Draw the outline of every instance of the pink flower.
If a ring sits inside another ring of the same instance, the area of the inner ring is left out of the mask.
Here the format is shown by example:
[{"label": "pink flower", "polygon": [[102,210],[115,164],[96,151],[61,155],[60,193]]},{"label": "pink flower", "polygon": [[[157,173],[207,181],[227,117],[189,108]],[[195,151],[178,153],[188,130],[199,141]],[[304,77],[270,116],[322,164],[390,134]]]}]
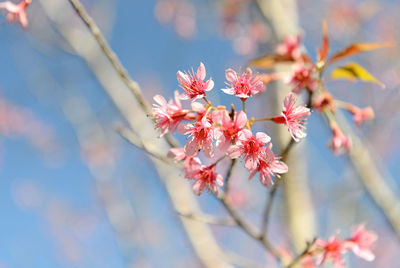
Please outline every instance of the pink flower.
[{"label": "pink flower", "polygon": [[259,157],[259,163],[257,168],[251,172],[249,179],[253,178],[258,171],[260,174],[259,178],[261,183],[268,188],[274,183],[271,176],[279,177],[279,174],[286,173],[288,169],[287,165],[283,162],[279,160],[281,157],[276,157],[271,149],[272,145],[271,142],[268,147],[262,147]]},{"label": "pink flower", "polygon": [[188,156],[193,156],[197,153],[199,149],[202,149],[205,156],[209,157],[213,157],[214,153],[214,149],[212,144],[212,140],[214,135],[214,129],[212,124],[207,120],[207,115],[194,124],[181,124],[178,129],[180,133],[185,134],[189,134],[191,138],[186,144],[184,148],[185,152]]},{"label": "pink flower", "polygon": [[235,95],[243,100],[251,96],[261,92],[265,90],[265,87],[262,81],[257,78],[257,77],[252,75],[252,72],[250,68],[247,68],[243,74],[237,73],[231,69],[227,69],[225,73],[228,83],[226,84],[230,87],[222,89],[223,92],[230,95]]},{"label": "pink flower", "polygon": [[363,109],[357,107],[352,105],[350,105],[347,107],[350,113],[351,112],[353,114],[353,118],[356,125],[359,126],[366,121],[369,120],[373,119],[375,116],[373,109],[371,107],[367,107]]},{"label": "pink flower", "polygon": [[352,238],[348,240],[349,246],[355,255],[368,261],[373,261],[375,258],[375,256],[371,250],[371,247],[373,243],[377,240],[377,236],[374,234],[369,232],[365,229],[364,225],[360,225],[354,232],[353,231]]},{"label": "pink flower", "polygon": [[206,187],[208,191],[213,191],[217,196],[219,192],[218,186],[223,186],[223,177],[219,174],[215,172],[216,166],[217,165],[212,165],[210,166],[201,166],[187,173],[185,177],[190,179],[194,179],[196,180],[193,186],[193,190],[195,194],[199,195],[203,192]]},{"label": "pink flower", "polygon": [[177,161],[181,161],[187,158],[187,157],[184,151],[184,148],[171,148],[168,153],[167,156],[167,157],[175,159]]},{"label": "pink flower", "polygon": [[280,55],[290,57],[290,58],[295,60],[300,59],[302,55],[301,52],[300,46],[301,40],[300,36],[289,36],[284,39],[282,43],[277,46],[276,52]]},{"label": "pink flower", "polygon": [[185,173],[189,173],[201,167],[201,162],[199,158],[194,156],[189,157],[185,154],[184,149],[185,148],[171,148],[168,153],[167,155],[169,158],[173,158],[177,161],[181,161],[184,160],[184,169],[183,169]]},{"label": "pink flower", "polygon": [[205,91],[210,91],[214,87],[214,83],[211,77],[208,81],[203,81],[206,76],[206,70],[204,64],[200,63],[196,73],[192,70],[192,72],[186,72],[184,73],[180,71],[177,72],[177,79],[180,84],[180,86],[184,89],[185,93],[184,93],[179,97],[183,100],[187,100],[191,99],[193,100],[205,97],[206,95]]},{"label": "pink flower", "polygon": [[344,268],[344,263],[341,255],[347,252],[348,248],[345,241],[342,241],[338,240],[336,236],[332,236],[329,240],[328,242],[320,239],[317,239],[315,243],[317,246],[322,248],[323,252],[322,258],[316,264],[321,265],[325,263],[328,259],[332,259],[336,268]]},{"label": "pink flower", "polygon": [[211,116],[208,112],[208,115],[207,112],[207,110],[205,105],[199,102],[192,102],[191,105],[193,111],[197,113],[196,120],[201,120],[206,114],[207,114],[207,118],[208,119],[210,120],[211,118]]},{"label": "pink flower", "polygon": [[171,100],[167,103],[164,97],[160,95],[156,95],[153,99],[158,104],[153,104],[153,116],[155,120],[156,129],[160,129],[161,131],[160,137],[164,135],[169,131],[174,132],[181,121],[187,119],[188,112],[187,110],[183,110],[179,99],[179,95],[177,91],[175,91],[175,103]]},{"label": "pink flower", "polygon": [[329,141],[328,146],[333,152],[335,154],[345,153],[349,151],[351,148],[352,144],[350,139],[342,133],[342,132],[336,124],[330,127],[332,128],[333,136],[331,140]]},{"label": "pink flower", "polygon": [[274,117],[273,120],[275,123],[279,123],[284,124],[287,126],[290,133],[293,139],[297,142],[302,138],[306,137],[305,128],[306,130],[305,123],[306,119],[310,116],[310,109],[303,106],[299,106],[295,107],[296,97],[293,93],[289,93],[285,98],[283,104],[283,109],[282,116]]},{"label": "pink flower", "polygon": [[320,93],[315,99],[313,103],[313,108],[314,108],[320,112],[321,112],[326,108],[327,108],[332,112],[334,113],[336,111],[336,107],[333,96],[327,92],[323,92],[325,93]]},{"label": "pink flower", "polygon": [[31,0],[24,0],[17,4],[15,4],[9,1],[3,2],[0,3],[0,9],[4,9],[5,12],[7,12],[6,19],[7,23],[14,23],[12,22],[18,21],[24,29],[28,26],[28,22],[25,9],[31,2]]},{"label": "pink flower", "polygon": [[219,125],[215,133],[215,139],[217,140],[216,144],[218,148],[222,151],[226,151],[232,143],[236,142],[238,138],[238,132],[243,129],[247,122],[247,118],[246,114],[242,111],[240,111],[231,118],[230,114],[225,110],[217,110],[212,113],[213,122]]},{"label": "pink flower", "polygon": [[310,91],[314,91],[317,87],[318,83],[313,77],[314,72],[313,71],[314,67],[312,65],[306,64],[299,64],[294,66],[293,74],[285,80],[289,84],[295,85],[292,91],[297,94],[301,92],[302,89],[305,88]]},{"label": "pink flower", "polygon": [[257,132],[255,137],[249,129],[242,129],[238,134],[238,140],[236,145],[231,146],[228,150],[228,156],[234,159],[239,157],[244,156],[245,162],[245,166],[250,172],[257,168],[257,166],[259,163],[259,159],[261,155],[263,150],[262,148],[266,143],[270,142],[271,138],[266,134],[261,132]]}]

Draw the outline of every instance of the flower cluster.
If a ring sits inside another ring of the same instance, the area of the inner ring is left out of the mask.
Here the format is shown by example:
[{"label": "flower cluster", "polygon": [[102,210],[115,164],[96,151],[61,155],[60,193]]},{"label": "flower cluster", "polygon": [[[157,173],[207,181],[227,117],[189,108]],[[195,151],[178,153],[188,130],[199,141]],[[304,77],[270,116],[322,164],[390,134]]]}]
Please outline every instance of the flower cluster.
[{"label": "flower cluster", "polygon": [[[355,44],[350,46],[335,54],[329,59],[327,59],[329,48],[329,40],[327,34],[327,28],[324,24],[324,35],[322,48],[319,51],[317,61],[314,63],[307,54],[302,54],[302,49],[301,38],[298,36],[290,36],[284,39],[282,43],[277,46],[276,53],[267,55],[252,61],[252,65],[261,68],[266,68],[273,67],[275,63],[282,62],[292,62],[292,72],[284,76],[284,82],[291,86],[293,94],[300,94],[304,92],[308,93],[310,106],[322,114],[328,120],[332,133],[332,137],[327,146],[336,154],[348,152],[351,148],[352,144],[351,139],[345,135],[338,125],[335,118],[336,108],[341,108],[352,114],[355,125],[359,126],[366,121],[374,118],[374,112],[371,107],[361,108],[349,103],[338,100],[330,94],[322,78],[326,66],[341,59],[362,51],[373,49],[386,45],[368,44],[361,45]],[[336,68],[331,75],[330,79],[344,79],[355,80],[357,79],[382,84],[370,74],[361,66],[355,63],[352,63],[345,66]],[[302,126],[296,126],[296,122],[300,121],[308,116],[309,110],[304,107],[299,107],[294,122],[284,114],[280,117],[274,118],[275,123],[285,123],[291,126],[289,129],[292,136],[295,140],[302,138],[305,134],[302,130]],[[263,77],[272,77],[273,74],[263,74]],[[285,104],[289,110],[291,109],[289,104]],[[291,98],[287,100],[293,102]]]},{"label": "flower cluster", "polygon": [[342,255],[350,251],[351,251],[357,256],[367,261],[372,261],[376,258],[371,249],[372,246],[377,239],[376,235],[370,232],[365,229],[364,225],[361,225],[353,232],[351,237],[344,240],[340,240],[337,235],[332,236],[328,241],[317,239],[313,245],[305,255],[302,258],[303,261],[312,262],[314,265],[313,257],[315,257],[315,263],[318,265],[322,265],[329,261],[333,261],[335,268],[341,268],[345,267]]},{"label": "flower cluster", "polygon": [[[288,171],[288,167],[272,150],[271,138],[265,133],[261,132],[253,133],[251,128],[254,123],[260,121],[268,121],[286,126],[294,140],[298,141],[306,136],[305,129],[305,122],[311,111],[306,107],[296,105],[296,96],[290,92],[283,101],[283,109],[281,115],[273,117],[257,119],[249,118],[245,109],[245,102],[251,97],[265,91],[265,84],[248,67],[243,74],[230,69],[225,71],[225,77],[227,81],[227,87],[222,89],[223,92],[240,98],[243,104],[243,110],[236,111],[233,104],[230,110],[223,106],[214,106],[207,100],[207,94],[214,86],[214,82],[210,77],[207,81],[205,65],[201,63],[196,72],[177,72],[177,79],[184,92],[181,94],[175,91],[175,100],[166,101],[164,97],[158,95],[154,96],[153,115],[156,129],[160,130],[162,136],[169,132],[174,133],[176,128],[180,134],[187,135],[187,141],[184,148],[172,148],[168,155],[178,161],[183,161],[185,178],[194,180],[193,189],[196,194],[200,194],[206,189],[218,194],[218,186],[223,186],[223,177],[215,171],[219,161],[225,158],[235,159],[241,157],[244,161],[244,166],[249,172],[249,180],[259,173],[260,181],[264,186],[269,187],[274,183],[273,177],[277,177]],[[182,109],[181,100],[191,100],[191,109]],[[211,161],[209,165],[203,165],[199,157],[200,152]],[[223,156],[216,160],[212,160],[217,154]]]}]

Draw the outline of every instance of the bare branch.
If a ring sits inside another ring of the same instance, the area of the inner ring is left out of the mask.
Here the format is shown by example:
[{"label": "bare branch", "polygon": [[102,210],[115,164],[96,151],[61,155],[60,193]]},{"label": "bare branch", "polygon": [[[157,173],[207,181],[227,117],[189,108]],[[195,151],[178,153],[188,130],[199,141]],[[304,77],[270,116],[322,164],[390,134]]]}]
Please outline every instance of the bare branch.
[{"label": "bare branch", "polygon": [[317,239],[315,237],[311,242],[307,242],[307,245],[303,251],[295,258],[292,261],[287,267],[287,268],[291,268],[295,266],[302,258],[309,254]]},{"label": "bare branch", "polygon": [[236,222],[231,219],[227,219],[217,218],[213,216],[204,214],[200,215],[200,214],[189,213],[185,213],[177,211],[177,212],[180,216],[188,218],[192,220],[203,222],[210,224],[219,225],[231,226],[235,226],[237,225]]},{"label": "bare branch", "polygon": [[[103,46],[101,50],[97,49],[100,36],[106,45],[107,44],[94,22],[84,10],[78,0],[73,2],[78,4],[79,16],[84,15],[86,19],[85,23],[92,34],[90,35],[80,26],[75,25],[71,26],[70,22],[71,14],[66,1],[38,0],[49,17],[54,23],[57,29],[60,33],[76,52],[87,64],[115,105],[128,122],[130,127],[138,134],[146,148],[163,155],[169,148],[164,140],[154,138],[158,135],[154,130],[154,126],[148,116],[148,108],[146,113],[142,111],[143,102],[137,101],[136,96],[132,96],[132,90],[137,89],[136,93],[141,94],[137,83],[126,85],[126,75],[123,81],[120,73],[114,71],[119,61],[110,62],[109,55],[105,55],[104,48],[109,49],[109,46]],[[223,253],[210,229],[206,224],[186,219],[181,219],[183,227],[187,235],[188,240],[193,247],[194,251],[202,262],[206,267],[232,267],[223,258]],[[182,184],[178,171],[174,168],[167,165],[155,158],[151,158],[161,180],[165,185],[172,204],[176,210],[183,211],[187,211],[200,212],[201,210],[188,184]],[[168,144],[175,146],[170,140]],[[91,22],[89,26],[86,22]]]},{"label": "bare branch", "polygon": [[[106,40],[94,20],[89,15],[84,7],[79,0],[68,0],[79,16],[89,29],[92,34],[96,40],[104,54],[105,55],[124,83],[130,90],[135,97],[138,103],[147,116],[151,116],[152,112],[151,108],[143,96],[140,88],[137,82],[132,79],[129,74],[120,61],[118,57],[114,52],[111,47]],[[164,135],[165,139],[171,147],[178,147],[178,143],[169,135]]]},{"label": "bare branch", "polygon": [[234,166],[236,162],[236,159],[232,159],[231,162],[231,163],[227,172],[225,183],[225,187],[224,191],[225,195],[227,195],[229,191],[230,186],[228,185],[230,185],[229,180],[230,182],[230,177],[231,177]]},{"label": "bare branch", "polygon": [[145,146],[139,137],[136,135],[130,130],[122,126],[116,126],[115,128],[118,133],[126,140],[133,145],[138,148],[141,149],[151,156],[157,158],[157,159],[162,161],[167,164],[173,166],[177,167],[177,164],[172,161],[167,157],[165,155],[161,155],[157,152],[153,152],[153,151],[145,147]]}]

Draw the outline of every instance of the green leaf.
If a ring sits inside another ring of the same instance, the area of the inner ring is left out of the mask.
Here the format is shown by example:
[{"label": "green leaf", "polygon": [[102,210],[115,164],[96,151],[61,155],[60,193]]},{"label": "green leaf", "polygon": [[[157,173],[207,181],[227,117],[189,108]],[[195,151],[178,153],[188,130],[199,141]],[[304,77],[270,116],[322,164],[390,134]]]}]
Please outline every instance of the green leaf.
[{"label": "green leaf", "polygon": [[356,63],[349,63],[344,66],[339,67],[333,70],[331,74],[331,78],[334,79],[346,79],[351,81],[360,80],[366,82],[371,82],[379,84],[383,89],[385,86],[382,82],[377,79],[372,75],[363,67],[360,65]]}]

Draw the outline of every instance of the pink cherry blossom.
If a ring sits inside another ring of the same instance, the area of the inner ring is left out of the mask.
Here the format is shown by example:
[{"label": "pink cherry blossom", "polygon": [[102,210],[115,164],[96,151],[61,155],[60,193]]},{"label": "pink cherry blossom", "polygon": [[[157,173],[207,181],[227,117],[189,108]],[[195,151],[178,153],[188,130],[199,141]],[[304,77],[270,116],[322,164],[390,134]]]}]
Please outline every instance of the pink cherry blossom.
[{"label": "pink cherry blossom", "polygon": [[263,151],[262,147],[269,142],[270,142],[271,138],[266,134],[261,132],[257,132],[255,137],[249,129],[242,129],[238,134],[238,140],[236,144],[232,146],[228,149],[228,153],[229,157],[233,158],[237,158],[243,156],[245,160],[245,166],[250,172],[257,168],[257,166],[259,163],[259,159]]},{"label": "pink cherry blossom", "polygon": [[183,171],[186,173],[189,173],[201,167],[201,162],[199,158],[195,156],[190,156],[192,157],[187,156],[184,150],[184,148],[171,148],[168,153],[167,155],[169,158],[173,158],[177,161],[184,161],[184,167]]},{"label": "pink cherry blossom", "polygon": [[208,191],[213,191],[217,196],[219,192],[218,186],[223,186],[223,177],[219,174],[215,172],[216,166],[217,165],[211,165],[209,166],[201,166],[188,172],[187,173],[185,177],[190,179],[194,179],[196,180],[194,184],[193,185],[193,190],[195,194],[199,195],[207,188]]},{"label": "pink cherry blossom", "polygon": [[209,157],[213,157],[214,153],[214,149],[212,143],[214,135],[214,128],[212,124],[207,120],[207,115],[194,124],[181,124],[178,128],[179,132],[183,134],[189,134],[190,139],[186,144],[184,148],[185,152],[188,156],[193,156],[197,154],[198,150],[202,149],[205,156]]},{"label": "pink cherry blossom", "polygon": [[227,69],[225,73],[227,81],[228,88],[221,89],[224,93],[231,95],[235,95],[243,100],[244,100],[251,96],[259,93],[265,90],[265,84],[255,76],[253,76],[250,68],[247,68],[243,74],[238,73],[231,69]]},{"label": "pink cherry blossom", "polygon": [[364,225],[360,225],[354,232],[353,231],[352,238],[348,240],[351,249],[355,255],[368,261],[373,261],[375,258],[375,256],[371,250],[371,247],[373,243],[377,240],[377,236],[373,233],[369,232],[365,229]]},{"label": "pink cherry blossom", "polygon": [[176,160],[177,161],[181,161],[188,157],[187,156],[184,151],[184,148],[171,148],[168,153],[167,156]]},{"label": "pink cherry blossom", "polygon": [[272,145],[271,142],[268,147],[262,147],[259,158],[259,162],[258,166],[255,170],[251,172],[249,179],[253,178],[258,171],[260,174],[259,178],[261,183],[268,188],[274,183],[271,176],[279,177],[279,174],[286,173],[288,169],[287,165],[283,162],[279,160],[281,157],[276,157],[271,149]]},{"label": "pink cherry blossom", "polygon": [[292,75],[286,78],[286,83],[293,85],[294,87],[292,91],[297,94],[300,93],[303,88],[304,88],[310,91],[314,91],[318,86],[318,84],[317,80],[313,77],[314,73],[314,68],[312,65],[308,64],[299,64],[294,66],[293,73]]},{"label": "pink cherry blossom", "polygon": [[190,118],[187,118],[189,111],[183,110],[179,99],[179,93],[175,90],[175,102],[171,100],[167,103],[164,97],[160,95],[156,95],[153,99],[158,104],[153,104],[153,115],[155,122],[156,129],[160,129],[161,131],[160,137],[164,135],[169,131],[174,132],[181,121]]},{"label": "pink cherry blossom", "polygon": [[312,105],[317,111],[321,112],[326,108],[327,108],[332,112],[334,113],[336,111],[336,107],[333,96],[327,92],[323,92],[325,93],[320,93],[315,99]]},{"label": "pink cherry blossom", "polygon": [[2,9],[7,13],[6,18],[7,23],[12,23],[18,21],[24,29],[28,26],[28,22],[25,9],[31,2],[31,0],[24,0],[17,4],[15,4],[9,1],[3,2],[0,3],[0,9]]},{"label": "pink cherry blossom", "polygon": [[375,116],[373,109],[371,107],[367,107],[363,109],[357,107],[352,105],[350,105],[347,107],[350,113],[351,112],[353,114],[353,118],[356,125],[359,126],[366,121],[369,120],[373,119]]},{"label": "pink cherry blossom", "polygon": [[284,124],[288,127],[289,132],[294,140],[297,142],[301,139],[306,137],[305,129],[306,129],[305,125],[305,121],[306,121],[310,114],[310,109],[304,106],[295,106],[296,102],[296,97],[293,93],[289,93],[285,98],[283,103],[283,107],[282,116],[275,117],[272,119],[275,123],[279,123]]},{"label": "pink cherry blossom", "polygon": [[290,57],[290,58],[295,60],[300,59],[302,55],[301,52],[300,43],[301,45],[301,40],[300,36],[289,36],[284,39],[282,43],[277,46],[276,52],[280,55]]},{"label": "pink cherry blossom", "polygon": [[351,148],[352,144],[351,140],[346,136],[343,134],[339,127],[335,124],[334,125],[330,127],[332,128],[333,136],[331,140],[329,141],[328,146],[333,152],[335,154],[339,154],[348,152]]},{"label": "pink cherry blossom", "polygon": [[177,71],[177,79],[181,86],[185,92],[179,97],[183,100],[187,100],[191,99],[193,100],[205,97],[206,95],[205,91],[210,91],[214,87],[214,83],[212,79],[205,81],[204,80],[206,76],[206,70],[204,64],[200,63],[196,73],[192,70],[192,72],[185,72]]},{"label": "pink cherry blossom", "polygon": [[207,118],[210,122],[211,118],[211,114],[209,113],[207,113],[206,105],[203,104],[199,102],[195,102],[195,101],[191,103],[192,110],[197,114],[195,118],[197,120],[201,120],[206,114],[207,116]]},{"label": "pink cherry blossom", "polygon": [[243,129],[247,122],[247,118],[246,114],[242,111],[236,112],[232,119],[227,110],[217,110],[212,113],[213,122],[219,125],[215,133],[216,144],[218,148],[222,151],[226,151],[232,143],[236,142],[238,138],[238,132]]},{"label": "pink cherry blossom", "polygon": [[304,268],[315,268],[317,267],[314,262],[313,256],[307,255],[305,255],[305,256],[301,258],[300,262],[301,266],[299,267]]},{"label": "pink cherry blossom", "polygon": [[320,239],[316,240],[315,244],[323,250],[323,254],[319,261],[317,261],[317,264],[320,265],[324,264],[327,260],[332,259],[335,267],[338,268],[344,268],[344,262],[342,258],[342,254],[346,253],[348,250],[348,248],[345,241],[342,241],[338,240],[336,236],[332,236],[329,240],[330,241],[324,241]]}]

